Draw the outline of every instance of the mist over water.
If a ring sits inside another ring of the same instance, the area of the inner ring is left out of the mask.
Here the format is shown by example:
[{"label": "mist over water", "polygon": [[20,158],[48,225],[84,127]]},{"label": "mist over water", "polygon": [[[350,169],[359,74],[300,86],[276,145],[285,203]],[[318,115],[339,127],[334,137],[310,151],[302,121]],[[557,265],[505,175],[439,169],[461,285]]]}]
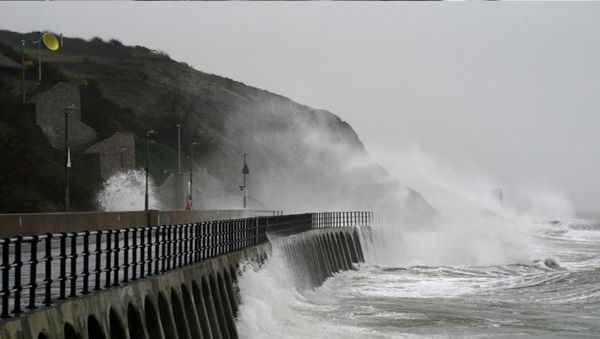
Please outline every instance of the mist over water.
[{"label": "mist over water", "polygon": [[[387,338],[410,337],[507,337],[524,336],[547,337],[592,337],[600,335],[600,222],[572,219],[572,209],[566,198],[550,188],[526,188],[513,196],[527,197],[530,210],[524,211],[510,203],[501,204],[489,194],[490,190],[500,186],[484,174],[447,171],[423,154],[413,156],[411,165],[392,170],[404,182],[424,195],[440,214],[424,216],[420,210],[407,208],[381,213],[372,226],[359,229],[366,262],[354,270],[337,274],[315,289],[301,287],[285,253],[277,241],[273,242],[273,254],[262,268],[247,269],[239,279],[242,300],[237,325],[241,338]],[[548,222],[559,218],[562,222]],[[534,192],[542,193],[536,199]]]},{"label": "mist over water", "polygon": [[[113,175],[104,182],[102,190],[98,193],[96,198],[99,208],[104,211],[127,211],[144,210],[145,192],[145,172],[142,170],[127,170],[129,171],[120,172]],[[149,209],[161,209],[161,205],[156,193],[156,188],[151,177],[149,179]]]}]

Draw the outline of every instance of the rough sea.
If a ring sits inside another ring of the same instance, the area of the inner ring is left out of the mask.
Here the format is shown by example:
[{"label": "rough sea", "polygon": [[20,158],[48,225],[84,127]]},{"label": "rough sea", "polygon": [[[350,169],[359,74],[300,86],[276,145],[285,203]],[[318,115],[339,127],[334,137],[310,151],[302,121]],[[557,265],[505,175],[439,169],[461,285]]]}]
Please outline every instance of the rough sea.
[{"label": "rough sea", "polygon": [[472,220],[443,221],[434,227],[408,227],[400,222],[387,222],[360,230],[367,263],[358,265],[355,270],[338,273],[317,288],[301,290],[296,287],[295,277],[285,256],[275,242],[271,258],[261,269],[247,267],[239,282],[242,299],[237,324],[240,337],[245,338],[510,338],[519,337],[558,338],[600,338],[600,221],[578,220],[551,222],[524,220],[506,220],[494,217]]}]

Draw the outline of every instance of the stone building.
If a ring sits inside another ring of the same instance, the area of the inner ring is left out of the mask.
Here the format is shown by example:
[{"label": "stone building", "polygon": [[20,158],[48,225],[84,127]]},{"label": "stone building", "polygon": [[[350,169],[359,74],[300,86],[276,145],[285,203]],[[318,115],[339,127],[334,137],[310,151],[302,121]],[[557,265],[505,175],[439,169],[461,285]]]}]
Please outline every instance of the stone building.
[{"label": "stone building", "polygon": [[0,54],[0,72],[5,73],[7,73],[13,75],[19,73],[21,70],[21,65],[18,63],[7,57],[2,54]]},{"label": "stone building", "polygon": [[21,72],[21,65],[18,63],[0,53],[0,91],[9,91],[18,89],[17,82],[18,76]]},{"label": "stone building", "polygon": [[88,148],[85,152],[87,154],[98,154],[100,162],[100,174],[103,180],[120,171],[135,168],[135,137],[133,133],[129,132],[117,132],[110,137],[99,142]]},{"label": "stone building", "polygon": [[[59,149],[64,149],[65,123],[65,111],[68,111],[69,127],[69,144],[72,150],[75,146],[95,141],[98,135],[95,130],[81,121],[80,99],[79,86],[78,82],[59,82],[47,90],[35,94],[29,101],[36,104],[36,122],[46,136],[53,147]],[[70,106],[78,107],[76,109],[66,109]]]}]

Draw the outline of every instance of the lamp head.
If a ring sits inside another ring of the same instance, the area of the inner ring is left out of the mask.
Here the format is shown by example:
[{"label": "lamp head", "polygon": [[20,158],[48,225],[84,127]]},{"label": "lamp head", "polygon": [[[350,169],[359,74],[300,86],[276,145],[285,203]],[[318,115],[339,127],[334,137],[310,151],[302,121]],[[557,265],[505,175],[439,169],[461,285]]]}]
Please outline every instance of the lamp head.
[{"label": "lamp head", "polygon": [[45,32],[42,36],[41,38],[41,42],[43,43],[46,48],[52,51],[57,51],[60,47],[60,43],[57,37],[53,34],[49,32]]}]

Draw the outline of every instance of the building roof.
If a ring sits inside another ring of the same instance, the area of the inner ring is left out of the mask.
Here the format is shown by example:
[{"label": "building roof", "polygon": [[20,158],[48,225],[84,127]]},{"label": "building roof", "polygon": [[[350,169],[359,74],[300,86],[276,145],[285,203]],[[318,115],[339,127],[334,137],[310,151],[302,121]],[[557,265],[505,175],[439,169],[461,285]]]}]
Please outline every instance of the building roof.
[{"label": "building roof", "polygon": [[116,132],[110,137],[106,139],[100,141],[88,148],[84,153],[93,154],[97,154],[101,153],[103,148],[106,146],[111,145],[118,140],[123,138],[128,139],[135,142],[134,140],[134,136],[132,132]]},{"label": "building roof", "polygon": [[19,70],[21,69],[21,65],[18,63],[1,54],[0,55],[0,69],[4,69]]}]

